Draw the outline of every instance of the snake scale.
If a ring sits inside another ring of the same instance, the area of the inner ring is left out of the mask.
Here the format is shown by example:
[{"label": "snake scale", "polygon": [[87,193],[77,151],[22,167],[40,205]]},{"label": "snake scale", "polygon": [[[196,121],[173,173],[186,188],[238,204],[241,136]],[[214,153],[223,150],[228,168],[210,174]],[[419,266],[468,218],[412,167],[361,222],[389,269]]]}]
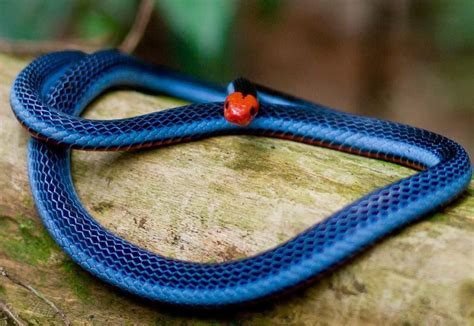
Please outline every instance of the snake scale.
[{"label": "snake scale", "polygon": [[[472,167],[466,151],[454,141],[428,131],[392,122],[344,113],[283,94],[258,85],[259,112],[251,123],[242,127],[229,123],[223,116],[223,102],[227,95],[225,88],[202,82],[161,67],[154,67],[112,49],[91,54],[69,51],[52,53],[37,58],[18,75],[11,90],[11,106],[17,118],[33,137],[29,142],[28,167],[31,188],[38,212],[51,236],[75,262],[99,278],[124,290],[146,298],[172,304],[203,307],[211,307],[239,304],[273,296],[300,285],[339,264],[394,230],[413,222],[457,197],[467,186],[472,176]],[[118,237],[98,224],[82,205],[72,183],[70,164],[70,149],[105,150],[133,150],[228,134],[244,134],[288,139],[398,163],[419,170],[416,174],[374,191],[345,207],[286,242],[252,257],[221,263],[198,263],[168,258],[145,250]],[[138,88],[178,97],[196,103],[132,118],[112,120],[88,120],[78,116],[94,98],[112,87]]]}]

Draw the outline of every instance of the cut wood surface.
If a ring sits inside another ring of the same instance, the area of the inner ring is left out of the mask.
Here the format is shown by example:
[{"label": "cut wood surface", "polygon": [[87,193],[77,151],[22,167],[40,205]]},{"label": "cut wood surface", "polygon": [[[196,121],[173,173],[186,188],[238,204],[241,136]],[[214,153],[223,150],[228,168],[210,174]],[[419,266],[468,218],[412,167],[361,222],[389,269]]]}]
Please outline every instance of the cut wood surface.
[{"label": "cut wood surface", "polygon": [[[70,322],[74,324],[213,324],[381,325],[469,325],[474,323],[474,184],[453,204],[385,239],[308,287],[262,305],[223,312],[210,311],[198,313],[147,302],[109,286],[84,271],[69,259],[47,234],[35,210],[28,184],[26,162],[28,134],[16,121],[9,106],[9,90],[14,77],[28,62],[0,54],[0,268],[0,299],[20,318],[31,325]],[[280,244],[370,191],[412,174],[413,170],[389,163],[283,140],[245,136],[227,136],[139,152],[73,152],[73,175],[78,194],[94,217],[107,229],[135,244],[166,256],[202,262],[220,262],[250,256]],[[129,91],[114,91],[103,96],[91,106],[84,116],[97,119],[133,116],[183,104],[177,100]]]}]

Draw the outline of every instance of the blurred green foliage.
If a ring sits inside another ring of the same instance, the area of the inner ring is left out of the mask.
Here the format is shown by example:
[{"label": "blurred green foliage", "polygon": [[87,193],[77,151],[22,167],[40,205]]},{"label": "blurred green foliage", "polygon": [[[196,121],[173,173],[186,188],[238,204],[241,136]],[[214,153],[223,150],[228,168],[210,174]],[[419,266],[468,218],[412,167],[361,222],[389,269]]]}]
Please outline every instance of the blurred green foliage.
[{"label": "blurred green foliage", "polygon": [[129,0],[103,0],[99,1],[89,0],[76,0],[75,12],[76,16],[74,20],[74,29],[78,37],[88,39],[100,38],[108,40],[113,44],[119,42],[127,32],[133,22],[134,17],[137,9],[137,2]]},{"label": "blurred green foliage", "polygon": [[[133,23],[139,2],[135,0],[103,0],[99,1],[89,0],[0,0],[0,38],[11,40],[46,40],[71,39],[94,40],[109,47],[116,45],[122,40]],[[229,35],[238,7],[238,2],[234,0],[155,0],[157,14],[165,21],[172,34],[174,49],[173,56],[184,71],[217,80],[231,71],[231,65],[223,63],[229,59]],[[259,0],[266,3],[270,0]]]},{"label": "blurred green foliage", "polygon": [[474,0],[452,0],[448,1],[440,0],[426,1],[416,0],[412,9],[412,17],[413,24],[429,42],[426,42],[433,48],[437,62],[435,68],[440,77],[445,94],[454,104],[456,111],[472,112],[474,105],[474,94],[471,89],[474,82],[474,58],[472,54],[474,50]]},{"label": "blurred green foliage", "polygon": [[[138,0],[30,0],[0,0],[0,38],[11,40],[44,40],[77,39],[95,41],[106,46],[118,45],[132,25],[138,6]],[[232,72],[233,35],[232,30],[240,4],[237,0],[154,0],[157,13],[166,24],[171,34],[173,57],[182,70],[208,79],[219,80],[226,80]],[[279,7],[280,0],[255,0],[252,4],[260,18],[270,20]]]},{"label": "blurred green foliage", "polygon": [[175,49],[178,60],[185,70],[193,74],[206,77],[213,80],[224,78],[230,73],[231,69],[229,64],[231,52],[229,48],[230,44],[229,39],[230,29],[235,18],[237,6],[236,0],[203,0],[199,1],[191,0],[157,0],[156,4],[163,17],[167,23],[173,34],[175,43]]},{"label": "blurred green foliage", "polygon": [[126,0],[104,0],[98,1],[85,0],[0,0],[0,38],[14,40],[52,40],[67,37],[85,39],[105,39],[112,43],[118,41],[127,31],[133,21],[137,5],[136,1]]},{"label": "blurred green foliage", "polygon": [[281,0],[260,0],[258,1],[257,2],[257,13],[260,18],[272,22],[270,21],[275,21],[275,16],[279,13],[281,6]]},{"label": "blurred green foliage", "polygon": [[452,0],[448,1],[438,0],[435,3],[434,19],[432,23],[436,44],[440,50],[455,51],[474,50],[474,1],[470,0]]},{"label": "blurred green foliage", "polygon": [[[241,2],[234,0],[155,0],[156,13],[169,28],[162,33],[170,32],[173,56],[182,70],[210,79],[226,80],[232,72],[232,56],[235,37],[233,29],[240,4],[243,10],[252,11],[262,20],[274,22],[282,1],[278,0],[257,0]],[[0,38],[10,40],[43,40],[78,39],[94,41],[107,47],[118,45],[132,25],[140,0],[0,0]],[[430,1],[412,0],[416,22],[422,24],[425,35],[430,37],[437,50],[448,53],[474,49],[474,0],[436,0]]]},{"label": "blurred green foliage", "polygon": [[412,0],[410,10],[410,25],[413,30],[419,32],[430,41],[436,50],[446,54],[465,51],[474,49],[474,1],[470,0],[434,0],[430,1],[418,0]]},{"label": "blurred green foliage", "polygon": [[50,39],[60,37],[64,32],[67,27],[67,23],[73,14],[74,2],[67,0],[39,0],[35,1],[27,0],[2,0],[0,3],[0,37],[6,39],[22,39],[27,40]]},{"label": "blurred green foliage", "polygon": [[222,46],[226,41],[230,26],[234,18],[236,10],[236,0],[230,0],[223,1],[219,0],[204,0],[200,1],[190,0],[162,0],[155,3],[160,10],[164,18],[177,37],[182,39],[193,50],[207,57],[212,57],[222,50]]}]

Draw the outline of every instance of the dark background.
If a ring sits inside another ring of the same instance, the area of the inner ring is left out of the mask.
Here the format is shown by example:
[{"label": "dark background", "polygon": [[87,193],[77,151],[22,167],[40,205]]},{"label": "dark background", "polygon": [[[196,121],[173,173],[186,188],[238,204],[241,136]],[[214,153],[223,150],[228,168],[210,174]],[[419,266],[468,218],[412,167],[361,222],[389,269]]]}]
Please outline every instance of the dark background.
[{"label": "dark background", "polygon": [[[0,4],[0,51],[28,57],[52,50],[78,48],[90,51],[110,47],[122,46],[133,27],[142,22],[146,27],[143,33],[136,33],[137,46],[129,46],[127,50],[152,62],[167,65],[209,80],[225,83],[240,75],[262,84],[342,110],[401,122],[438,132],[460,142],[474,156],[474,0],[429,1],[400,0],[372,1],[335,0],[331,1],[292,0],[249,0],[241,1],[225,0],[159,0],[155,1],[111,0],[98,1],[86,0],[2,0]],[[143,11],[143,4],[148,1],[148,10]]]}]

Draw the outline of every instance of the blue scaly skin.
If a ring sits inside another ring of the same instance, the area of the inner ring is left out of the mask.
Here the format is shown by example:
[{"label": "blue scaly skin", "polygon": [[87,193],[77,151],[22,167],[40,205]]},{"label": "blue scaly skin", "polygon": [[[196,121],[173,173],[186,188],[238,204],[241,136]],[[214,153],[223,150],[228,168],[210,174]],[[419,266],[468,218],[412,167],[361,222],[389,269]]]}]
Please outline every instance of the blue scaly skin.
[{"label": "blue scaly skin", "polygon": [[[101,279],[139,296],[172,304],[211,307],[245,303],[277,294],[310,280],[347,259],[394,230],[414,221],[454,199],[467,187],[472,175],[471,163],[465,150],[452,140],[425,130],[382,120],[343,113],[257,86],[260,108],[258,115],[247,127],[241,127],[228,123],[223,116],[223,102],[227,94],[223,88],[198,81],[163,68],[153,67],[115,51],[104,51],[89,55],[78,52],[57,52],[36,59],[17,76],[11,91],[11,106],[20,123],[34,135],[29,144],[29,174],[32,192],[39,214],[52,237],[74,261]],[[418,173],[370,193],[281,245],[252,257],[223,263],[203,264],[167,258],[140,248],[116,236],[99,225],[81,204],[72,183],[70,165],[70,148],[93,150],[129,150],[199,139],[224,134],[247,134],[289,139],[398,163],[419,169]],[[101,93],[114,86],[142,88],[182,98],[197,103],[132,118],[113,120],[89,120],[78,117],[86,106]]]}]

